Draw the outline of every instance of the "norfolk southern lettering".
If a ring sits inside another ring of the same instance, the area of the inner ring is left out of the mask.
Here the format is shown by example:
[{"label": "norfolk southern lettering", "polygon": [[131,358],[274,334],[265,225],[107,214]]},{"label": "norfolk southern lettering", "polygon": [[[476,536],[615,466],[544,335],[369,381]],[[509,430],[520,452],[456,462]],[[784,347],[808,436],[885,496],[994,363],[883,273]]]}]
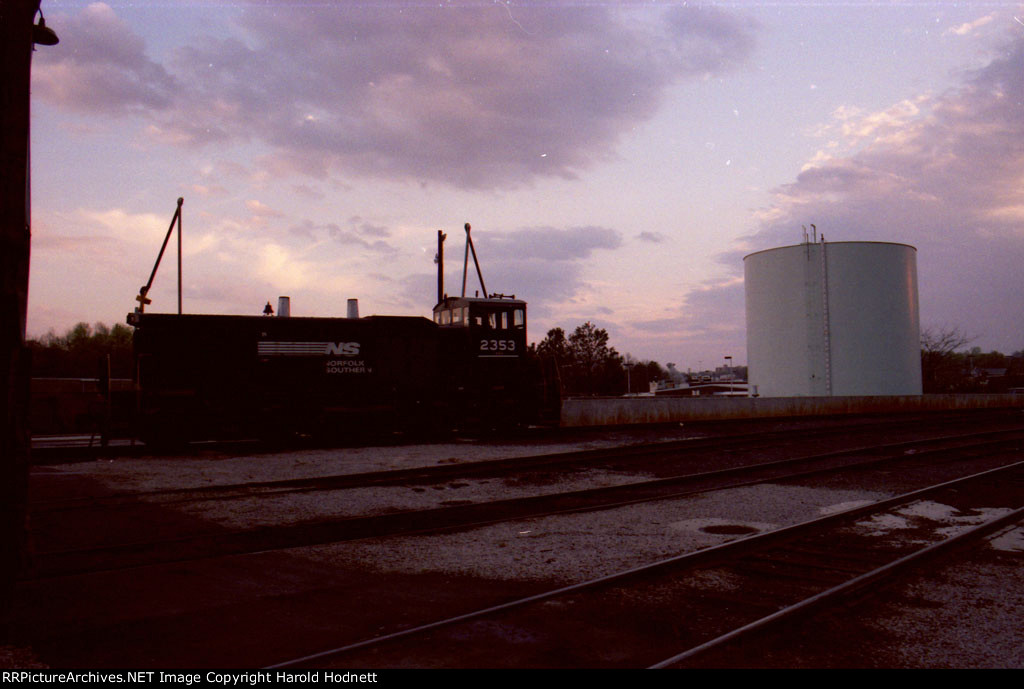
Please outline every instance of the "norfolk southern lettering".
[{"label": "norfolk southern lettering", "polygon": [[365,366],[365,360],[328,360],[326,367],[326,373],[331,374],[352,374],[369,373],[370,369]]}]

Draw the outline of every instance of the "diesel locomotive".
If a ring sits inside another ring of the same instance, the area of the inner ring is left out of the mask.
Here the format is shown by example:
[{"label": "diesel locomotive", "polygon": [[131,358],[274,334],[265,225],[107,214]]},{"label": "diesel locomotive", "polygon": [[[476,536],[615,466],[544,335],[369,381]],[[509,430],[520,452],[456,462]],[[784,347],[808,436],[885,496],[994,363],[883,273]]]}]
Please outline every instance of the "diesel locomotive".
[{"label": "diesel locomotive", "polygon": [[443,293],[443,233],[438,233],[438,298],[432,317],[377,316],[340,318],[290,317],[279,307],[277,316],[206,315],[145,313],[145,287],[140,294],[140,307],[127,317],[134,330],[137,436],[148,444],[172,444],[190,440],[256,436],[280,440],[297,435],[328,436],[355,432],[484,430],[532,425],[558,425],[561,398],[556,367],[530,354],[527,344],[527,302],[499,293],[467,298],[465,290],[469,251],[476,258],[468,225],[462,296],[452,297]]}]

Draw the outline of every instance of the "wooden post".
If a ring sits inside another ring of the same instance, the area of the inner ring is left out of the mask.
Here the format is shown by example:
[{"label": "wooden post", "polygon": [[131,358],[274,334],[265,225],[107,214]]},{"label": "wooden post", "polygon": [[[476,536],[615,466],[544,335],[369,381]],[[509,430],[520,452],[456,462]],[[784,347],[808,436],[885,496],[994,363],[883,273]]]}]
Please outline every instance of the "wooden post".
[{"label": "wooden post", "polygon": [[3,429],[0,433],[0,641],[10,641],[14,590],[18,573],[25,561],[28,548],[27,521],[27,494],[30,441],[28,415],[30,369],[28,351],[25,343],[30,251],[29,137],[29,88],[34,19],[39,7],[39,0],[5,0],[0,6],[0,49],[2,56],[0,87],[0,381]]},{"label": "wooden post", "polygon": [[177,257],[178,261],[177,266],[178,298],[178,315],[182,315],[182,235],[181,222],[183,198],[179,198],[177,202],[177,210],[176,214],[177,222]]},{"label": "wooden post", "polygon": [[440,304],[444,299],[444,242],[446,235],[440,230],[437,231],[437,241],[438,247],[436,257],[436,261],[438,266],[437,281],[437,304]]}]

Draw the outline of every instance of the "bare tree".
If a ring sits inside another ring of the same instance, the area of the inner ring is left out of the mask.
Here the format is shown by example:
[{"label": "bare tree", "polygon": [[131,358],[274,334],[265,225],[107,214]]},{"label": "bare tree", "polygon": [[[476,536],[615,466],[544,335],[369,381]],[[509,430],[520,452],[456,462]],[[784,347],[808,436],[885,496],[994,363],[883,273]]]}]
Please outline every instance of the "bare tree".
[{"label": "bare tree", "polygon": [[958,328],[945,326],[924,329],[921,333],[922,380],[924,393],[949,392],[954,390],[960,377],[961,356],[956,353],[975,339]]},{"label": "bare tree", "polygon": [[923,352],[944,356],[952,354],[968,345],[976,338],[967,335],[958,328],[939,327],[927,328],[921,332],[921,347]]}]

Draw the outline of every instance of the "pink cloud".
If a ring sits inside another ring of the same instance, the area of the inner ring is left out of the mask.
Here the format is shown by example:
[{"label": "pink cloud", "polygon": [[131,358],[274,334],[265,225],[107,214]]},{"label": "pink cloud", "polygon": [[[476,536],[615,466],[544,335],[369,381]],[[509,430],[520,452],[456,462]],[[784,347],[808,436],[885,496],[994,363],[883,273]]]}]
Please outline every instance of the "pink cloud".
[{"label": "pink cloud", "polygon": [[60,16],[50,21],[60,28],[61,43],[58,49],[37,52],[33,66],[33,94],[46,102],[71,110],[102,114],[124,114],[165,110],[172,104],[177,82],[163,67],[146,56],[144,41],[105,3],[92,3],[75,16]]},{"label": "pink cloud", "polygon": [[753,47],[752,27],[719,9],[676,6],[643,13],[643,21],[612,4],[544,3],[523,5],[456,3],[441,8],[416,2],[295,4],[280,12],[282,3],[247,6],[237,23],[244,39],[204,37],[178,49],[168,66],[148,59],[142,41],[107,5],[93,5],[63,22],[69,46],[40,60],[36,90],[44,100],[65,108],[108,114],[146,113],[151,135],[171,146],[199,146],[216,142],[261,142],[269,151],[260,164],[273,171],[322,177],[338,173],[417,181],[438,181],[465,188],[511,187],[545,176],[569,178],[596,162],[613,158],[619,138],[655,112],[667,87],[680,80],[724,71],[746,59]]},{"label": "pink cloud", "polygon": [[[909,243],[917,247],[923,326],[932,322],[953,323],[979,337],[978,345],[1013,351],[1024,345],[1024,302],[1015,296],[1024,292],[1024,124],[1024,39],[1015,39],[988,66],[968,74],[960,86],[934,99],[928,109],[889,126],[860,144],[859,150],[844,157],[825,159],[805,169],[794,182],[775,190],[775,204],[764,212],[761,230],[744,240],[754,249],[800,242],[802,225],[812,222],[831,240],[871,240]],[[865,129],[849,123],[859,138]]]}]

